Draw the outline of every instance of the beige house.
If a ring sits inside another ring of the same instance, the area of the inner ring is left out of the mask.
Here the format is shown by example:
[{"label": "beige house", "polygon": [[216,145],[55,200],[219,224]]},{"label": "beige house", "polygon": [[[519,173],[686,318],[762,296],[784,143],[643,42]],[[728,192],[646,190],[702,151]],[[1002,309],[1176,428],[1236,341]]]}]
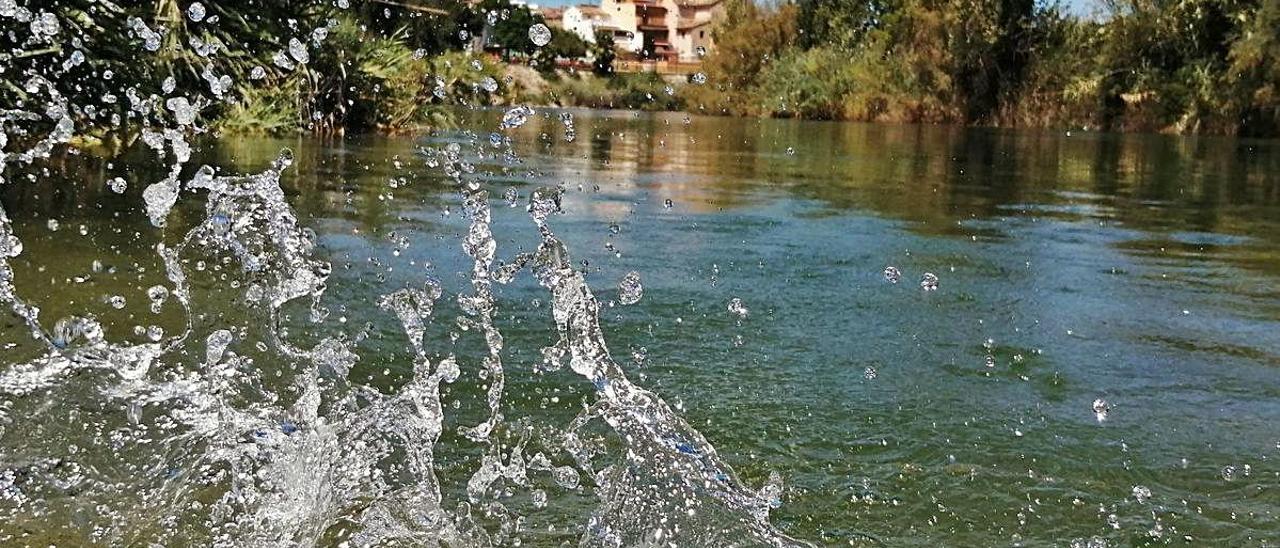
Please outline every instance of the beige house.
[{"label": "beige house", "polygon": [[610,17],[622,34],[630,36],[630,40],[620,40],[616,42],[619,48],[643,55],[647,44],[652,45],[648,56],[671,61],[694,62],[700,59],[699,48],[710,50],[713,45],[711,34],[712,23],[724,12],[723,0],[602,0],[601,10]]},{"label": "beige house", "polygon": [[606,32],[612,35],[616,44],[630,41],[632,37],[631,33],[622,31],[617,26],[601,7],[592,5],[579,5],[570,7],[564,10],[562,24],[564,29],[574,33],[588,43],[595,43],[597,32]]}]

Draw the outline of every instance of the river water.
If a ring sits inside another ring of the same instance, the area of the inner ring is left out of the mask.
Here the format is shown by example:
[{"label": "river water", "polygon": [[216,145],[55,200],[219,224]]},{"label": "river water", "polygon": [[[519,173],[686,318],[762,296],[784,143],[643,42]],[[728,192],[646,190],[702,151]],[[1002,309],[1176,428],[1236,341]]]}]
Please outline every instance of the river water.
[{"label": "river water", "polygon": [[[534,188],[561,185],[565,194],[553,227],[599,300],[602,331],[628,378],[664,398],[753,489],[780,478],[782,491],[769,519],[783,534],[819,545],[953,546],[1178,545],[1275,546],[1280,536],[1280,143],[1257,141],[691,117],[681,114],[574,111],[576,140],[566,141],[558,114],[541,112],[509,136],[521,163],[506,171],[480,161],[476,172],[489,192],[500,261],[539,247],[525,207]],[[412,375],[413,355],[395,316],[378,310],[379,296],[432,276],[444,291],[426,340],[449,341],[463,366],[458,382],[441,388],[445,428],[433,455],[446,501],[461,501],[484,446],[460,432],[488,414],[484,342],[448,318],[463,314],[453,296],[470,288],[471,260],[457,243],[469,225],[455,188],[418,151],[470,139],[463,130],[416,137],[355,137],[344,140],[239,138],[201,142],[195,160],[229,171],[261,173],[285,146],[295,154],[280,183],[300,225],[315,231],[318,257],[331,263],[323,322],[309,323],[305,305],[287,311],[283,323],[299,341],[347,332],[360,356],[347,378],[391,394]],[[175,333],[183,320],[171,303],[155,315],[145,289],[166,281],[154,244],[173,240],[206,217],[199,201],[181,200],[162,231],[149,224],[140,194],[164,169],[141,152],[108,162],[84,155],[64,157],[32,181],[7,185],[1,197],[26,250],[11,262],[20,291],[50,321],[71,314],[94,314],[112,341],[146,342],[150,325]],[[211,505],[217,486],[183,470],[185,455],[130,449],[147,435],[111,436],[149,412],[101,395],[119,389],[89,372],[33,394],[0,396],[8,425],[0,433],[0,490],[4,545],[140,544],[162,529],[217,530],[193,510],[121,537],[101,532],[131,519],[100,508],[130,498],[125,479],[114,493],[92,479],[152,474],[182,486],[154,491]],[[503,401],[515,440],[523,428],[532,449],[591,404],[598,389],[568,368],[544,372],[542,349],[556,340],[547,292],[527,276],[494,288],[506,370]],[[519,491],[493,494],[526,517],[503,544],[558,545],[590,533],[591,489],[546,484],[547,504]],[[234,325],[243,355],[253,355],[255,308],[236,306],[236,272],[225,260],[190,258],[197,326]],[[0,322],[4,370],[44,353],[16,318]],[[252,363],[267,394],[282,365],[265,352]],[[617,285],[630,271],[638,273],[644,295],[627,305]],[[339,542],[347,509],[329,516],[320,543]],[[206,357],[198,344],[171,359],[198,363]],[[105,185],[119,175],[130,183],[123,195]],[[936,290],[921,288],[926,273],[936,276]],[[465,127],[493,127],[488,116]]]}]

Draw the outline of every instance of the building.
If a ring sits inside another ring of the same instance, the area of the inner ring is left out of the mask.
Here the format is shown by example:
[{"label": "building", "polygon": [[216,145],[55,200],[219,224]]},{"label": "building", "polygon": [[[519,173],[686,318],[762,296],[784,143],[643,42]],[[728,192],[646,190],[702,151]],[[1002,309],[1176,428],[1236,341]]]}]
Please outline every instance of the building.
[{"label": "building", "polygon": [[601,31],[612,33],[616,44],[630,41],[632,37],[629,33],[620,30],[610,17],[598,6],[589,5],[580,5],[566,8],[563,14],[562,24],[564,29],[574,33],[588,43],[596,43],[596,32]]},{"label": "building", "polygon": [[552,28],[564,28],[564,15],[566,10],[559,8],[541,8],[537,10],[537,13],[541,15],[546,25]]},{"label": "building", "polygon": [[602,0],[601,9],[613,22],[621,33],[631,39],[615,41],[618,47],[627,51],[669,61],[694,62],[700,60],[699,47],[710,50],[713,45],[711,34],[711,25],[724,11],[723,0]]},{"label": "building", "polygon": [[712,31],[713,23],[724,13],[723,0],[674,0],[677,10],[677,15],[672,35],[674,39],[672,44],[677,52],[680,61],[696,61],[713,48]]}]

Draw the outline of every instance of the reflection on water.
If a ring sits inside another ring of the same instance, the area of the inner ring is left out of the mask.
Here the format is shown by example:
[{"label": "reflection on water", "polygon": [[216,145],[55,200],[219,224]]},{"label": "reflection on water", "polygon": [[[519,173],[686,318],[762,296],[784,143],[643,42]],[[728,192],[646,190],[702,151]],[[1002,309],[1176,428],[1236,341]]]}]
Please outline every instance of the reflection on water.
[{"label": "reflection on water", "polygon": [[[1280,430],[1280,148],[1273,142],[698,118],[683,115],[575,112],[578,139],[567,143],[557,116],[534,118],[513,140],[525,163],[515,170],[486,166],[499,244],[527,252],[539,246],[522,208],[509,208],[503,194],[512,187],[524,203],[535,186],[563,184],[565,216],[555,224],[606,307],[600,314],[618,362],[683,413],[751,485],[763,485],[774,470],[786,485],[773,520],[788,534],[825,543],[912,545],[1058,544],[1097,537],[1117,546],[1147,543],[1255,545],[1280,537]],[[384,389],[405,380],[410,360],[394,319],[376,311],[378,295],[431,274],[451,296],[469,284],[470,259],[458,252],[456,236],[468,230],[450,187],[417,151],[464,136],[444,133],[421,140],[369,138],[340,141],[240,139],[206,143],[201,162],[257,173],[287,145],[297,156],[282,182],[301,223],[318,232],[321,254],[333,263],[328,328],[361,331],[362,358],[350,376]],[[151,247],[203,220],[203,211],[181,203],[164,232],[147,224],[139,195],[161,170],[142,154],[108,163],[80,155],[4,189],[3,202],[28,250],[13,263],[21,290],[51,318],[91,311],[114,340],[146,341],[148,326],[177,330],[178,315],[147,313],[145,289],[163,281],[163,268]],[[534,374],[553,335],[538,288],[517,284],[497,289],[509,371],[506,406],[570,420],[587,398],[587,390],[558,373]],[[465,500],[465,484],[477,451],[454,427],[485,420],[485,384],[470,370],[456,385],[441,388],[445,404],[456,406],[436,451],[443,489]],[[576,539],[589,497],[568,493],[530,514],[537,544]],[[0,336],[11,364],[38,352],[15,319],[6,316]],[[29,455],[53,454],[42,440],[66,439],[76,421],[72,418],[31,434]],[[608,302],[631,270],[641,274],[645,296],[634,306]],[[224,264],[197,265],[196,289],[215,295]],[[939,278],[938,291],[923,293],[916,282],[928,271]],[[104,182],[119,175],[129,180],[129,191],[118,196]],[[47,537],[80,538],[74,521]],[[899,268],[905,283],[885,283],[885,267]],[[239,312],[213,306],[199,322]],[[79,413],[99,413],[88,397]],[[731,313],[733,298],[750,314]],[[131,304],[117,310],[114,295]]]}]

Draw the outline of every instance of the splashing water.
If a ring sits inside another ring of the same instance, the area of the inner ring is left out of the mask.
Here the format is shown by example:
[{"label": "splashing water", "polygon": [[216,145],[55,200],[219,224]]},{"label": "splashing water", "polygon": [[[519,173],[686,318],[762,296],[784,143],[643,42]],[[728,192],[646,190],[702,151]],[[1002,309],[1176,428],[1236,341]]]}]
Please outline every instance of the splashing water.
[{"label": "splashing water", "polygon": [[[0,207],[0,301],[16,315],[41,349],[37,357],[0,366],[0,519],[0,535],[76,521],[84,543],[219,546],[352,545],[484,546],[518,544],[526,535],[527,508],[512,499],[517,492],[537,510],[560,492],[591,494],[597,504],[580,518],[580,546],[803,545],[774,528],[768,516],[784,497],[783,479],[775,473],[758,490],[743,484],[707,440],[659,396],[631,382],[611,355],[599,317],[600,304],[553,229],[563,189],[548,186],[529,192],[528,226],[538,245],[502,263],[485,181],[465,156],[489,154],[490,144],[477,139],[423,151],[428,163],[452,181],[468,225],[459,245],[470,261],[465,291],[446,297],[442,284],[432,276],[387,292],[376,302],[379,312],[394,317],[411,352],[403,366],[408,376],[392,387],[378,387],[355,380],[353,366],[372,357],[359,351],[369,329],[323,335],[298,326],[328,318],[330,266],[319,254],[317,236],[295,214],[279,181],[294,162],[287,149],[262,173],[228,176],[212,165],[187,170],[199,113],[208,103],[191,92],[137,107],[140,140],[172,165],[165,179],[144,184],[141,197],[164,282],[145,289],[146,310],[157,316],[175,315],[177,327],[137,326],[147,342],[123,342],[89,314],[65,315],[51,327],[22,295],[9,262],[25,252],[9,218]],[[581,412],[535,443],[529,421],[503,406],[511,388],[495,284],[517,284],[521,274],[545,291],[556,340],[542,351],[549,372],[566,363],[589,395]],[[42,114],[5,113],[0,147],[19,123],[48,127],[42,138],[24,139],[25,149],[0,155],[0,169],[47,159],[75,135],[69,106],[52,82],[36,76],[26,86],[48,100]],[[455,302],[461,314],[447,322],[485,347],[475,364],[448,351],[453,342],[428,336],[441,302]],[[441,392],[466,376],[482,378],[485,410],[478,424],[450,414]],[[284,70],[300,70],[313,55],[304,41],[292,36],[272,60]],[[446,468],[469,473],[461,490],[444,481],[439,452],[460,453],[444,440],[475,450]],[[128,21],[144,52],[160,51],[166,37],[137,18]],[[622,304],[636,303],[644,291],[634,271],[618,285]],[[535,113],[527,106],[507,110],[498,130],[518,129]],[[41,36],[59,35],[58,20],[40,17],[30,30]],[[190,3],[185,12],[189,22],[211,24],[204,4]],[[230,81],[208,74],[215,102],[230,94]],[[110,295],[110,308],[134,312],[133,298]],[[545,46],[551,35],[541,23],[529,30],[532,42]],[[110,464],[90,463],[85,448],[111,455]],[[566,140],[574,140],[573,116],[561,116]],[[128,190],[123,178],[101,181],[118,194]],[[71,430],[81,431],[81,447],[62,442]],[[194,219],[174,219],[191,206],[204,206]],[[747,308],[736,298],[729,311],[744,318]],[[503,157],[511,166],[519,163],[507,141]],[[0,2],[0,16],[11,16],[9,3]],[[166,82],[165,93],[183,91]]]}]

